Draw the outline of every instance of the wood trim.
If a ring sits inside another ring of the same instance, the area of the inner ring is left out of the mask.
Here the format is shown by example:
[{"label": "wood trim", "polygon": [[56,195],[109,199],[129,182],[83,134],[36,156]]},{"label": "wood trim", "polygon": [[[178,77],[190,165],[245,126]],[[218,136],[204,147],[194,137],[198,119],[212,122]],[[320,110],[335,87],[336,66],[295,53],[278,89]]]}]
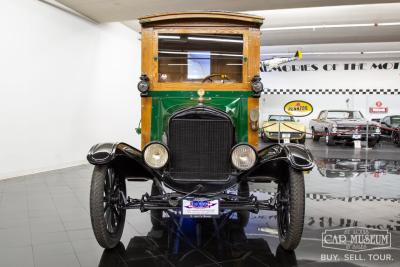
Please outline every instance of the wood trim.
[{"label": "wood trim", "polygon": [[[188,27],[186,28],[167,28],[153,29],[153,34],[152,57],[151,59],[153,63],[147,74],[150,78],[150,90],[155,91],[163,91],[167,90],[176,91],[191,91],[201,89],[212,91],[228,90],[241,91],[247,91],[251,90],[251,86],[250,81],[253,76],[249,77],[249,49],[248,44],[253,37],[249,35],[249,29],[248,27],[228,29],[225,27],[201,28],[195,27]],[[174,83],[158,83],[158,61],[153,59],[158,56],[158,34],[162,34],[164,33],[206,33],[229,34],[239,34],[243,35],[243,56],[248,59],[243,62],[243,70],[242,83],[229,83],[223,84],[201,83],[180,82]]]},{"label": "wood trim", "polygon": [[149,23],[160,22],[170,20],[180,20],[184,21],[186,20],[202,18],[206,18],[210,20],[231,20],[244,22],[251,23],[261,26],[265,18],[258,16],[241,13],[228,12],[218,11],[209,11],[207,12],[182,12],[168,13],[164,13],[153,15],[151,15],[139,18],[139,22],[143,25]]},{"label": "wood trim", "polygon": [[151,134],[151,126],[152,106],[152,98],[150,97],[141,97],[141,148],[143,149],[146,144],[150,142]]},{"label": "wood trim", "polygon": [[260,31],[257,29],[249,29],[248,34],[248,81],[250,82],[252,78],[256,75],[259,75],[260,71]]},{"label": "wood trim", "polygon": [[254,130],[251,128],[250,115],[251,110],[255,109],[259,109],[259,98],[248,97],[248,115],[247,113],[248,118],[248,143],[252,145],[257,149],[259,148],[259,141],[258,134],[258,130]]}]

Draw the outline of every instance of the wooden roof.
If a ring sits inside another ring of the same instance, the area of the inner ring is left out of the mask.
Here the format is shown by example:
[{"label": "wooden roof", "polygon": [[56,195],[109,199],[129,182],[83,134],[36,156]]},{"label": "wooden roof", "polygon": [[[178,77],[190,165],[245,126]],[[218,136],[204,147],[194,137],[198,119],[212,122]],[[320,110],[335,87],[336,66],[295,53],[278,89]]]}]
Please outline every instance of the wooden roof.
[{"label": "wooden roof", "polygon": [[142,26],[146,26],[148,24],[156,25],[157,24],[162,24],[170,21],[174,21],[175,23],[184,22],[192,20],[222,21],[240,23],[248,25],[249,24],[259,27],[262,25],[264,18],[259,16],[252,15],[241,13],[230,12],[224,11],[189,11],[187,12],[164,13],[142,17],[138,19]]}]

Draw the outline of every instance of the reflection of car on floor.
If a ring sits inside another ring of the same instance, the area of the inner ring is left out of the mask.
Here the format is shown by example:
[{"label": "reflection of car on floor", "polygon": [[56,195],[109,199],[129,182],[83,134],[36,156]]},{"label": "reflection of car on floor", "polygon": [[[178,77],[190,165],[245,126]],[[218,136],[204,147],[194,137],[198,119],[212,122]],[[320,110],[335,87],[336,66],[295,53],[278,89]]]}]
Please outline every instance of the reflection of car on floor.
[{"label": "reflection of car on floor", "polygon": [[[97,242],[105,248],[115,247],[120,240],[124,228],[127,209],[138,209],[143,212],[150,211],[152,225],[160,226],[163,213],[174,212],[190,217],[219,217],[231,212],[236,213],[242,225],[248,222],[250,212],[256,213],[260,210],[277,210],[279,240],[282,247],[289,250],[296,249],[301,239],[304,219],[305,197],[303,172],[313,168],[312,156],[309,150],[297,144],[275,144],[258,150],[258,102],[263,87],[259,77],[260,27],[264,18],[256,16],[226,12],[188,12],[150,16],[139,20],[142,25],[142,75],[138,87],[141,94],[141,123],[142,151],[123,143],[102,143],[93,146],[87,156],[88,161],[95,166],[92,177],[90,196],[90,210],[92,226]],[[257,198],[248,191],[251,182],[278,184],[276,197]],[[138,183],[152,180],[151,192],[145,192],[139,199],[127,196],[126,181]],[[234,194],[226,191],[236,186]]]},{"label": "reflection of car on floor", "polygon": [[334,145],[336,141],[351,142],[357,140],[366,141],[368,137],[368,144],[371,148],[379,141],[380,135],[380,128],[378,123],[374,122],[370,122],[366,120],[360,111],[342,110],[322,110],[317,119],[310,120],[310,129],[311,129],[314,141],[318,141],[322,135],[324,136],[325,142],[328,146]]},{"label": "reflection of car on floor", "polygon": [[321,175],[328,178],[352,178],[357,177],[361,174],[366,173],[377,173],[382,174],[386,173],[391,174],[400,174],[400,162],[392,160],[376,160],[354,159],[328,158],[324,158],[322,159],[314,159],[318,170]]},{"label": "reflection of car on floor", "polygon": [[169,227],[163,227],[158,229],[154,228],[145,236],[136,236],[132,238],[126,248],[120,242],[115,248],[104,250],[100,260],[99,267],[128,267],[145,266],[149,267],[158,266],[254,266],[288,267],[297,266],[297,262],[295,252],[285,250],[279,245],[274,256],[272,251],[266,240],[261,237],[248,238],[243,228],[233,220],[229,220],[221,225],[221,221],[206,219],[195,220],[191,219],[184,219],[175,222],[175,224],[170,221],[165,223]]},{"label": "reflection of car on floor", "polygon": [[297,142],[303,144],[305,143],[306,135],[306,129],[305,125],[301,124],[300,122],[296,122],[293,116],[285,115],[270,115],[267,120],[262,124],[261,135],[263,142],[277,141],[282,140],[280,141],[288,140],[291,142]]}]

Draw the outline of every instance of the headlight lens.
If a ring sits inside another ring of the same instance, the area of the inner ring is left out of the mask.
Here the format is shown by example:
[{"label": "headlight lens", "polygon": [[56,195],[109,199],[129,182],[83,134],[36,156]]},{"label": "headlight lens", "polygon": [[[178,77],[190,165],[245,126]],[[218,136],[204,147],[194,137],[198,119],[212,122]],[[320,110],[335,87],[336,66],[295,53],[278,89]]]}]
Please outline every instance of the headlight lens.
[{"label": "headlight lens", "polygon": [[377,127],[375,130],[376,133],[379,134],[381,133],[381,131],[380,127]]},{"label": "headlight lens", "polygon": [[240,170],[247,170],[251,168],[255,165],[257,156],[255,151],[254,148],[249,145],[245,144],[240,144],[233,148],[231,155],[231,160],[234,167]]},{"label": "headlight lens", "polygon": [[163,144],[159,143],[151,143],[145,147],[143,154],[144,160],[147,165],[152,168],[157,169],[164,167],[168,161],[169,157],[168,150]]}]

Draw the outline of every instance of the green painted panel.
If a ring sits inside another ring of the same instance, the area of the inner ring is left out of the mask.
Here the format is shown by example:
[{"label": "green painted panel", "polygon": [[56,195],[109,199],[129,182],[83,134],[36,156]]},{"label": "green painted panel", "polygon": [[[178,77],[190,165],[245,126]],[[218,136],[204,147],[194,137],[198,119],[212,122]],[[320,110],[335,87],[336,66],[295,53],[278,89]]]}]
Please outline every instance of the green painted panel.
[{"label": "green painted panel", "polygon": [[[197,91],[153,91],[148,94],[152,97],[151,141],[162,141],[162,137],[166,130],[169,118],[178,110],[191,107],[198,105],[198,101],[194,100],[198,98]],[[239,142],[248,142],[248,97],[251,97],[252,92],[244,91],[207,91],[204,97],[212,99],[204,101],[204,105],[213,107],[221,110],[227,113],[232,119],[235,125],[236,133],[236,140]]]}]

